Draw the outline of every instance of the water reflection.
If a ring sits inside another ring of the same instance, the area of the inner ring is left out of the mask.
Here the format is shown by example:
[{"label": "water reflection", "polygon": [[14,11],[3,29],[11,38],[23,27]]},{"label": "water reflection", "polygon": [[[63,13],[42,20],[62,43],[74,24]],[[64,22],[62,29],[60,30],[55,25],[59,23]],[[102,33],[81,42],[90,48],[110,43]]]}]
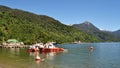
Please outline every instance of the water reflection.
[{"label": "water reflection", "polygon": [[49,52],[51,53],[46,53],[46,59],[50,60],[54,60],[55,58],[56,52]]},{"label": "water reflection", "polygon": [[20,48],[10,48],[10,52],[11,56],[15,56],[19,55],[20,51]]},{"label": "water reflection", "polygon": [[[35,60],[38,65],[40,62],[41,62],[49,60],[54,60],[56,55],[60,54],[60,52],[29,52],[29,56],[32,56]],[[41,60],[38,59],[39,57],[40,59]],[[37,60],[36,61],[36,59],[37,59]]]},{"label": "water reflection", "polygon": [[18,48],[10,48],[11,55],[12,54],[19,54],[20,49]]}]

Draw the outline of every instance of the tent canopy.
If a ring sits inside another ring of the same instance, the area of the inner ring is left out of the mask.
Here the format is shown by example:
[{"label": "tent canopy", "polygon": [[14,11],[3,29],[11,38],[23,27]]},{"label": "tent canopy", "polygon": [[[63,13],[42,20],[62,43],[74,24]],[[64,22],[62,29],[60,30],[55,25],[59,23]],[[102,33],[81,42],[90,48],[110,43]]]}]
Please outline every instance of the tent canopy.
[{"label": "tent canopy", "polygon": [[10,43],[18,43],[18,40],[14,39],[8,39],[7,42]]}]

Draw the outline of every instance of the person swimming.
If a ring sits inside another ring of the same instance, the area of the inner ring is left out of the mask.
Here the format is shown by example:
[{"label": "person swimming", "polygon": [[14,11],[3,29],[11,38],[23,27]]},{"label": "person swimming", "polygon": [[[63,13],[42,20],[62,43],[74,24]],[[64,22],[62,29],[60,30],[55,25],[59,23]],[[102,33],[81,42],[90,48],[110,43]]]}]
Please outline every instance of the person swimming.
[{"label": "person swimming", "polygon": [[94,49],[95,48],[91,46],[90,49]]}]

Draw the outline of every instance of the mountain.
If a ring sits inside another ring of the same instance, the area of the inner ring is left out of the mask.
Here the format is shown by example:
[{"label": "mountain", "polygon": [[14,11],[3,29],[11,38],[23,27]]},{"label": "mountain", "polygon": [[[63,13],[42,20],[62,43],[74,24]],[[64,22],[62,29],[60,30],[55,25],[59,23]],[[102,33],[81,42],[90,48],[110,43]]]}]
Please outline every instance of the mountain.
[{"label": "mountain", "polygon": [[87,21],[86,21],[81,24],[77,24],[71,25],[81,31],[88,32],[86,33],[91,34],[95,37],[102,41],[102,42],[106,41],[110,42],[111,41],[118,41],[120,39],[116,38],[113,34],[110,33],[112,32],[104,31],[103,31],[98,28],[91,23]]},{"label": "mountain", "polygon": [[114,34],[115,36],[120,38],[120,30],[119,30],[112,32],[113,36]]},{"label": "mountain", "polygon": [[0,42],[2,42],[2,39],[4,36],[5,40],[14,38],[20,41],[22,41],[27,44],[32,44],[38,42],[45,42],[43,43],[47,42],[52,41],[59,43],[63,43],[77,41],[81,40],[79,41],[83,42],[95,42],[99,41],[99,40],[91,35],[86,33],[82,31],[79,31],[75,28],[74,27],[65,25],[51,17],[44,15],[39,15],[29,12],[18,9],[13,9],[5,6],[1,6],[0,4]]},{"label": "mountain", "polygon": [[77,24],[71,25],[74,27],[78,29],[79,30],[84,31],[88,33],[92,33],[95,32],[100,31],[98,28],[91,23],[87,21],[86,21],[81,24]]}]

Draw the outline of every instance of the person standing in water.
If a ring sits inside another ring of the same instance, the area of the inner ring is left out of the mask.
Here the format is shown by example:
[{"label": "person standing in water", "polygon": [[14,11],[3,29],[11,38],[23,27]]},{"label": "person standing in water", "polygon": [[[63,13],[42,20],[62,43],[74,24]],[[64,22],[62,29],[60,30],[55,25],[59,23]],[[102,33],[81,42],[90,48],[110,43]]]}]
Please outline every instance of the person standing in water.
[{"label": "person standing in water", "polygon": [[92,51],[93,53],[94,48],[92,45],[90,48],[91,53]]}]

